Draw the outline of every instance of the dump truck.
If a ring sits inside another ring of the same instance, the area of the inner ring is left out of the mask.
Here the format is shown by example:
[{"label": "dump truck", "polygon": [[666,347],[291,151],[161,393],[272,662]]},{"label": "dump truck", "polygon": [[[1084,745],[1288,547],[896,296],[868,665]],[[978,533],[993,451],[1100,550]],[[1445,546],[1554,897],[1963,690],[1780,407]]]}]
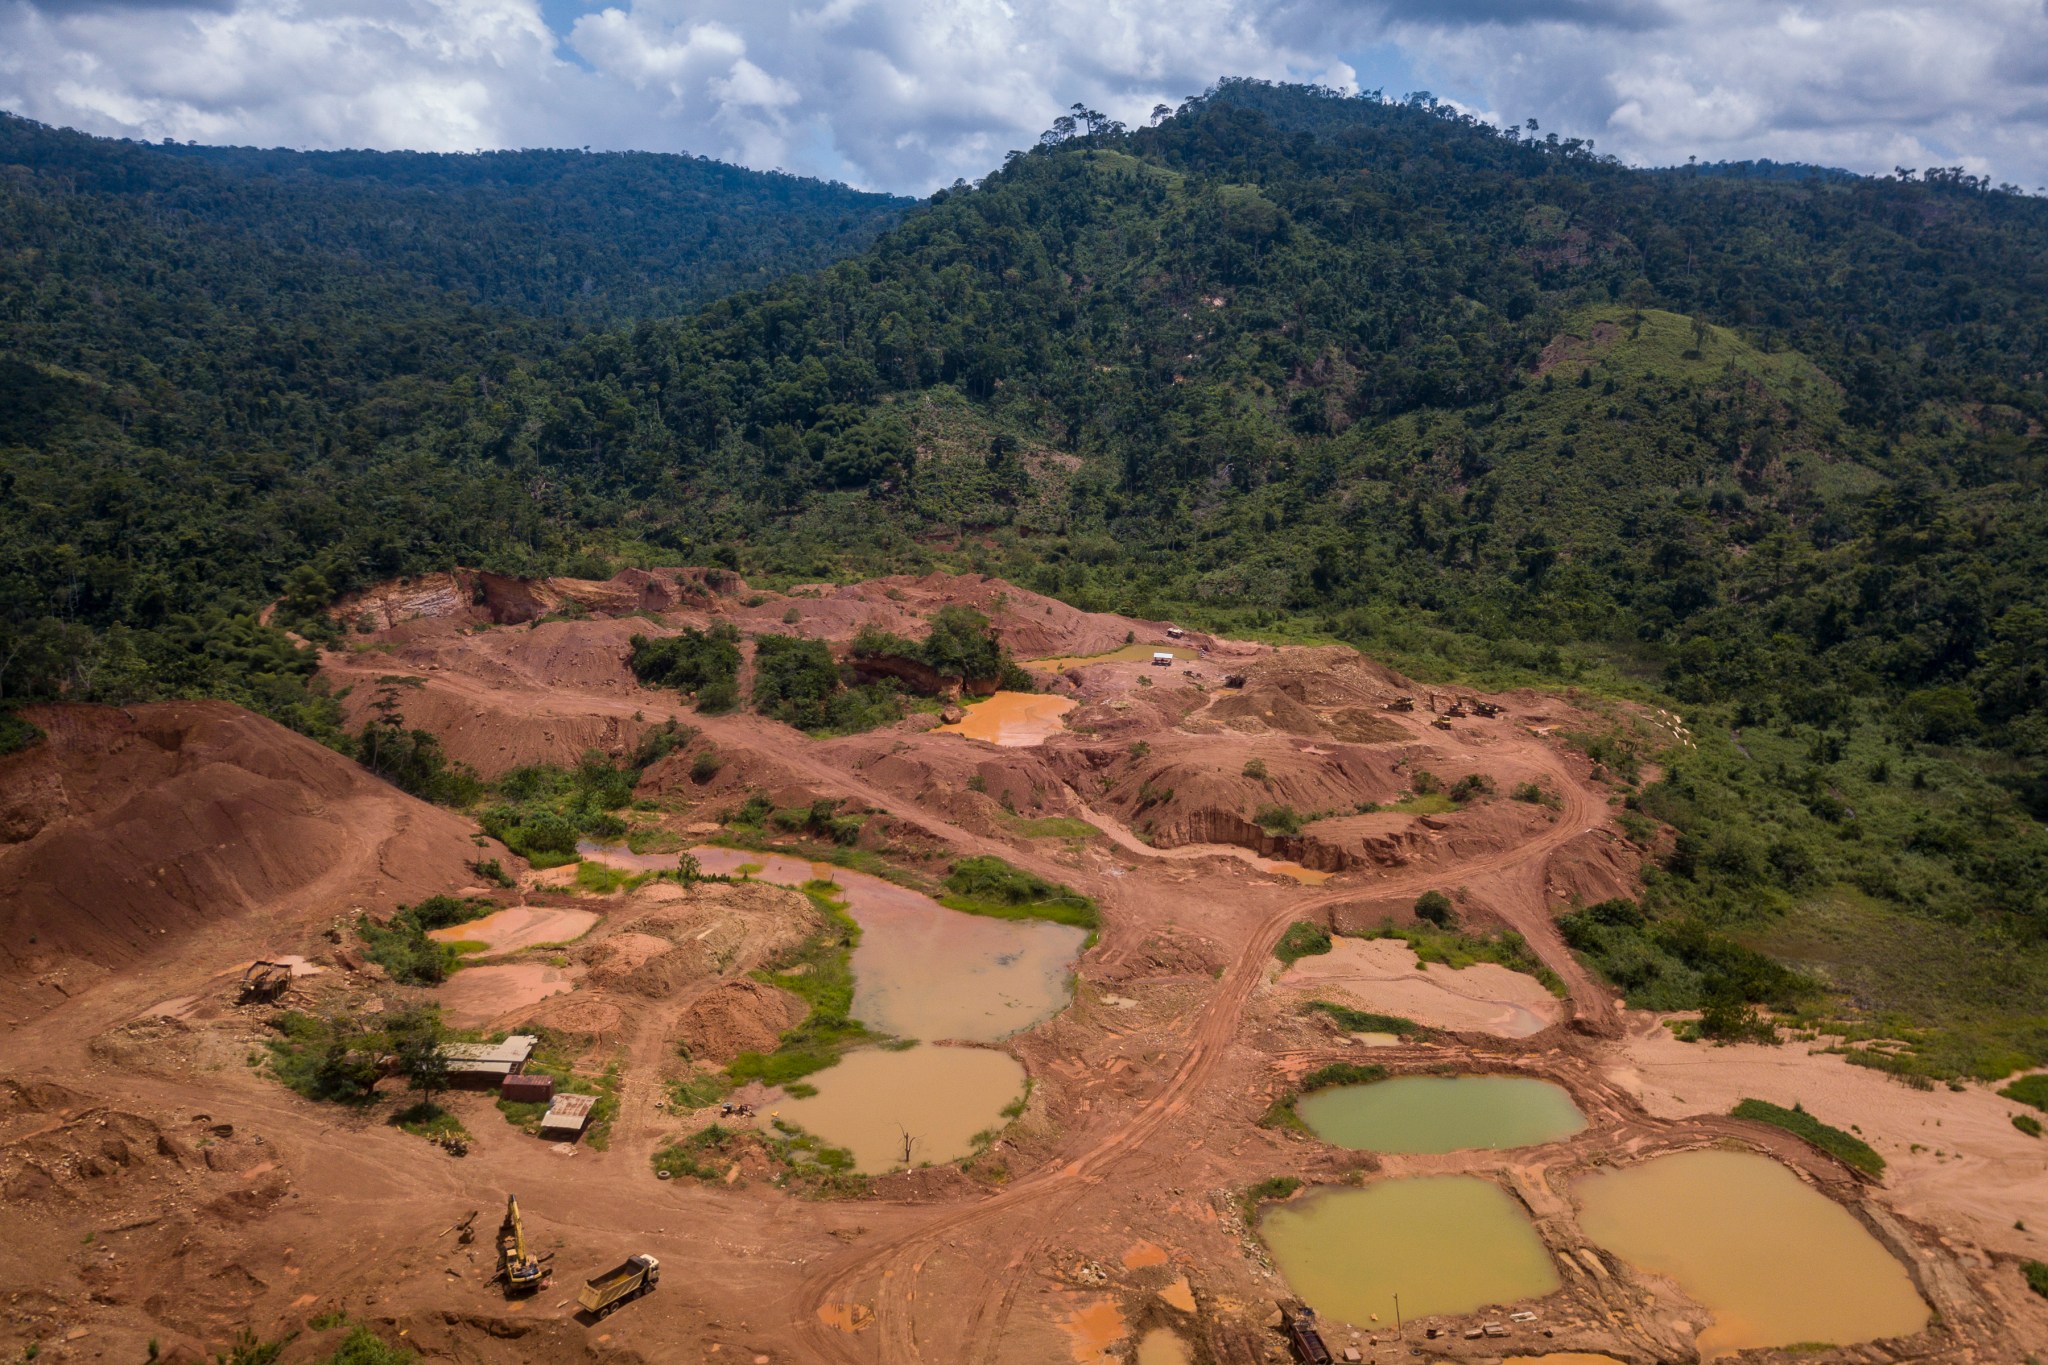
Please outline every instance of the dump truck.
[{"label": "dump truck", "polygon": [[1479,716],[1487,718],[1496,718],[1502,714],[1503,708],[1497,704],[1487,701],[1475,699],[1471,703],[1472,708]]},{"label": "dump truck", "polygon": [[1413,695],[1400,695],[1385,704],[1384,709],[1393,712],[1410,712],[1414,710],[1415,701]]},{"label": "dump truck", "polygon": [[293,973],[289,963],[258,960],[250,964],[240,982],[239,1003],[267,1003],[275,1001],[285,993],[291,985]]},{"label": "dump truck", "polygon": [[587,1281],[579,1296],[580,1307],[595,1316],[604,1316],[630,1300],[652,1291],[659,1281],[659,1262],[651,1255],[639,1254],[633,1256],[617,1267]]},{"label": "dump truck", "polygon": [[547,1279],[540,1260],[531,1254],[523,1230],[523,1223],[515,1196],[508,1194],[507,1210],[498,1232],[499,1277],[504,1280],[507,1294],[528,1294],[541,1287]]},{"label": "dump truck", "polygon": [[1286,1327],[1289,1343],[1296,1358],[1306,1365],[1334,1365],[1334,1358],[1320,1334],[1313,1309],[1303,1306],[1297,1311],[1285,1311]]}]

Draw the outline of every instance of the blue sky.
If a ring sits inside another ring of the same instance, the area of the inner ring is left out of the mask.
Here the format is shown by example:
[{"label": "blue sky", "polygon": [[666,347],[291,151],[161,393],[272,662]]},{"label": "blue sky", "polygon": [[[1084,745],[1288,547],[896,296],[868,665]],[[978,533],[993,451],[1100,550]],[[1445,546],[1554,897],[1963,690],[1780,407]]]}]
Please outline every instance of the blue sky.
[{"label": "blue sky", "polygon": [[1531,118],[1639,164],[1759,157],[1820,162],[1870,172],[1953,164],[2031,189],[2048,181],[2048,0],[1138,0],[190,0],[0,0],[0,108],[101,134],[308,147],[408,147],[442,150],[546,145],[686,151],[914,194],[987,172],[1075,100],[1135,122],[1232,74],[1406,93],[1419,87],[1497,123]]}]

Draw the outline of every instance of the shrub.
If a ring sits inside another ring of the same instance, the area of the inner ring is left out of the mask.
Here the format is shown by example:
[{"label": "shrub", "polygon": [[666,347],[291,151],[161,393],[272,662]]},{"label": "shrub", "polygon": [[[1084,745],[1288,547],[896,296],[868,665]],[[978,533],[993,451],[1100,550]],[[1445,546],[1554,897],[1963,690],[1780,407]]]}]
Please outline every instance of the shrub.
[{"label": "shrub", "polygon": [[1242,1200],[1242,1206],[1248,1218],[1262,1202],[1285,1200],[1301,1188],[1303,1183],[1299,1178],[1291,1176],[1277,1176],[1268,1178],[1246,1188]]},{"label": "shrub", "polygon": [[1795,1134],[1812,1145],[1835,1156],[1853,1168],[1873,1177],[1881,1177],[1886,1164],[1882,1156],[1858,1137],[1819,1121],[1797,1104],[1788,1109],[1753,1098],[1745,1098],[1730,1111],[1733,1117],[1769,1124]]},{"label": "shrub", "polygon": [[1262,759],[1252,758],[1245,763],[1241,773],[1246,778],[1261,782],[1265,782],[1268,778],[1268,770]]},{"label": "shrub", "polygon": [[1483,774],[1473,773],[1460,778],[1452,787],[1449,793],[1452,800],[1461,804],[1468,802],[1480,796],[1493,794],[1495,787],[1491,779]]},{"label": "shrub", "polygon": [[2011,1121],[2014,1127],[2023,1133],[2034,1138],[2041,1138],[2044,1132],[2042,1122],[2029,1115],[2013,1115]]},{"label": "shrub", "polygon": [[1511,790],[1511,798],[1516,801],[1534,804],[1543,804],[1545,799],[1543,790],[1536,782],[1525,782],[1517,785]]},{"label": "shrub", "polygon": [[2028,1285],[2033,1292],[2044,1297],[2048,1297],[2048,1263],[2032,1260],[2026,1260],[2021,1263],[2022,1272]]},{"label": "shrub", "polygon": [[1254,820],[1266,833],[1274,835],[1290,835],[1298,834],[1302,826],[1301,816],[1290,805],[1274,804],[1261,807],[1255,814]]},{"label": "shrub", "polygon": [[1453,905],[1448,896],[1437,890],[1428,890],[1418,897],[1413,906],[1414,913],[1418,918],[1447,929],[1455,927],[1456,919]]},{"label": "shrub", "polygon": [[1347,1032],[1364,1033],[1384,1033],[1404,1037],[1423,1036],[1431,1031],[1404,1017],[1364,1011],[1320,999],[1307,1002],[1305,1009],[1323,1014]]},{"label": "shrub", "polygon": [[693,755],[690,768],[690,777],[692,781],[701,785],[712,780],[722,768],[723,760],[718,751],[713,747],[708,746]]},{"label": "shrub", "polygon": [[1328,931],[1321,926],[1308,921],[1294,921],[1280,937],[1273,949],[1274,956],[1290,966],[1301,957],[1326,954],[1331,951],[1332,942]]},{"label": "shrub", "polygon": [[672,637],[652,638],[637,634],[630,638],[629,667],[644,685],[670,688],[695,697],[699,711],[715,713],[732,709],[737,703],[736,681],[741,663],[738,629],[728,623],[718,623],[705,630],[689,628]]},{"label": "shrub", "polygon": [[478,899],[464,901],[438,895],[412,906],[400,905],[387,923],[379,924],[366,914],[358,917],[357,930],[365,945],[366,955],[383,967],[393,980],[402,984],[434,985],[446,980],[458,966],[459,952],[453,945],[432,940],[427,933],[479,918],[493,908],[489,902]]},{"label": "shrub", "polygon": [[1387,1078],[1388,1073],[1382,1066],[1340,1062],[1324,1066],[1308,1073],[1301,1080],[1299,1090],[1304,1094],[1339,1086],[1375,1084]]}]

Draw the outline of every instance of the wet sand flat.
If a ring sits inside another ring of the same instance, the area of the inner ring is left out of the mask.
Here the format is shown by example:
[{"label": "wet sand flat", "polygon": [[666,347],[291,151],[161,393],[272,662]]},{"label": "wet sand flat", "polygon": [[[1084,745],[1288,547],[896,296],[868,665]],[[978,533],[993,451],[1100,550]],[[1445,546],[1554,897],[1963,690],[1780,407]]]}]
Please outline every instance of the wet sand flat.
[{"label": "wet sand flat", "polygon": [[597,923],[599,916],[591,912],[572,909],[518,906],[501,910],[477,920],[430,932],[429,937],[443,943],[482,942],[490,953],[507,953],[541,944],[574,941]]},{"label": "wet sand flat", "polygon": [[435,1000],[440,1005],[444,1021],[453,1028],[476,1028],[513,1010],[521,1009],[574,988],[574,980],[568,971],[533,962],[468,968],[456,972],[437,990]]}]

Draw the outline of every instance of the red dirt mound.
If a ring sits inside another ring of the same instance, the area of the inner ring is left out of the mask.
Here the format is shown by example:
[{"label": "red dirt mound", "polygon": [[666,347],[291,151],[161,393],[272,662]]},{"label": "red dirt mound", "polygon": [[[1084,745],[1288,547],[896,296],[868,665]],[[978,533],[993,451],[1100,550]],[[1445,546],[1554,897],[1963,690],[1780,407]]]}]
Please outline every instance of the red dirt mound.
[{"label": "red dirt mound", "polygon": [[12,1015],[35,994],[48,1004],[99,974],[155,956],[195,931],[227,932],[222,955],[281,947],[311,921],[357,906],[373,910],[466,884],[466,861],[479,856],[466,822],[380,782],[349,760],[266,719],[225,703],[205,702],[114,708],[74,705],[33,708],[27,716],[48,734],[44,742],[0,760],[0,1016]]},{"label": "red dirt mound", "polygon": [[677,1039],[690,1060],[711,1065],[723,1065],[743,1051],[772,1052],[781,1033],[799,1021],[806,1012],[802,1003],[789,993],[755,981],[743,979],[725,983],[696,999],[678,1016]]}]

